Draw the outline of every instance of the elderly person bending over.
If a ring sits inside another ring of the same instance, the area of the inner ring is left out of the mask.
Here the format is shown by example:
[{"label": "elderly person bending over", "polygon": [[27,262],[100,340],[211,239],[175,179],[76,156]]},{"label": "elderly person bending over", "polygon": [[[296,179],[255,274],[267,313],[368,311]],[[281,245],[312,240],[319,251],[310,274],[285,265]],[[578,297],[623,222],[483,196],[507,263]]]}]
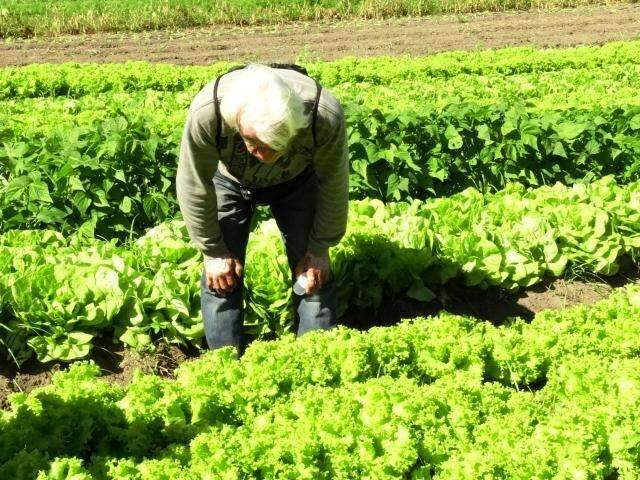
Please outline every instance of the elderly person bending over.
[{"label": "elderly person bending over", "polygon": [[345,232],[348,206],[348,162],[343,109],[334,96],[313,79],[296,70],[254,65],[226,73],[206,86],[197,94],[190,107],[183,134],[177,173],[177,189],[178,201],[192,241],[203,252],[205,268],[201,281],[202,298],[201,305],[207,343],[211,349],[230,345],[242,350],[243,298],[243,267],[252,215],[257,205],[268,205],[284,238],[292,279],[304,273],[308,281],[305,295],[295,297],[296,320],[298,336],[312,329],[328,329],[335,325],[335,295],[330,268],[328,249],[339,242]]}]

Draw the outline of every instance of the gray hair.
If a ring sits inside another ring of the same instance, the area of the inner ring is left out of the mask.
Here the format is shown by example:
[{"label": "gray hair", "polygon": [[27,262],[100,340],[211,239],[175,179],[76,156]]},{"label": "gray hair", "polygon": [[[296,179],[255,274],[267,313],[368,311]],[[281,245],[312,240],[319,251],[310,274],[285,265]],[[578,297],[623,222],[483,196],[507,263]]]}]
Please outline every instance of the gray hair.
[{"label": "gray hair", "polygon": [[307,127],[310,123],[310,115],[305,113],[304,104],[299,91],[291,87],[280,78],[273,68],[259,64],[251,64],[235,73],[234,81],[229,84],[220,100],[220,110],[222,118],[234,131],[239,131],[239,126],[250,126],[255,129],[257,138],[276,151],[282,152],[287,148],[291,140],[299,130]]}]

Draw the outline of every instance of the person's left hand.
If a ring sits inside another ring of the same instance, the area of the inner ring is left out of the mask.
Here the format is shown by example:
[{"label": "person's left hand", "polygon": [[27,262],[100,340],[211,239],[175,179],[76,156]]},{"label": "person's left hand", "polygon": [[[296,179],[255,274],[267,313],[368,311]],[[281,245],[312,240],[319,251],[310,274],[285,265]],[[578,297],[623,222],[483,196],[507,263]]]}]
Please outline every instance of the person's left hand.
[{"label": "person's left hand", "polygon": [[329,279],[331,274],[329,257],[328,252],[321,256],[317,256],[307,252],[298,263],[298,264],[295,270],[295,275],[296,279],[300,274],[306,273],[308,283],[306,289],[306,294],[312,294],[323,287]]}]

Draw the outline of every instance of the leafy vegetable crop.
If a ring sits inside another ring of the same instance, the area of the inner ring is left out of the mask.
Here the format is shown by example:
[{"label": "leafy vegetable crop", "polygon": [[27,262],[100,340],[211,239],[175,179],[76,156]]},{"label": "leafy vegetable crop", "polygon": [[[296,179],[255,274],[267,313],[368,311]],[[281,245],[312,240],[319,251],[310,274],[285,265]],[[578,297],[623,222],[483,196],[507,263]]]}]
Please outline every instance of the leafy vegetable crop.
[{"label": "leafy vegetable crop", "polygon": [[[591,180],[611,174],[621,183],[638,180],[640,149],[640,106],[609,107],[552,111],[528,110],[522,105],[480,105],[453,101],[441,109],[426,107],[411,112],[399,110],[393,113],[354,103],[346,103],[350,158],[352,198],[377,198],[386,201],[417,199],[453,194],[471,186],[486,192],[502,188],[509,182],[517,181],[531,187],[561,181],[568,184]],[[178,211],[174,193],[175,168],[184,113],[177,101],[144,96],[122,100],[114,97],[106,103],[90,101],[91,112],[62,114],[68,123],[22,131],[0,131],[0,229],[25,228],[53,228],[67,234],[85,224],[101,237],[125,239],[170,218]],[[8,125],[21,129],[16,116],[8,114]],[[36,113],[43,118],[53,117],[46,109]],[[146,112],[158,110],[157,116]]]},{"label": "leafy vegetable crop", "polygon": [[[352,199],[377,198],[387,202],[450,195],[471,186],[486,192],[498,190],[514,180],[530,187],[562,181],[568,185],[613,174],[620,183],[638,180],[640,113],[640,42],[618,42],[603,46],[561,50],[510,49],[470,53],[456,52],[415,59],[351,59],[306,65],[344,104],[348,126]],[[35,66],[3,69],[0,85],[0,230],[50,228],[69,234],[84,225],[99,237],[125,239],[172,217],[177,212],[174,179],[178,148],[186,109],[194,94],[206,83],[231,65],[223,62],[209,67],[182,67],[135,63],[120,65],[89,65]]]},{"label": "leafy vegetable crop", "polygon": [[329,332],[315,332],[295,341],[290,336],[274,342],[254,342],[239,361],[228,348],[206,354],[200,359],[182,364],[173,380],[139,374],[125,387],[99,380],[100,368],[90,363],[77,363],[67,372],[54,373],[53,384],[28,394],[13,394],[10,410],[0,412],[0,477],[16,479],[101,479],[302,478],[453,479],[508,478],[516,480],[570,478],[615,478],[631,480],[639,476],[640,349],[640,290],[634,286],[615,291],[611,297],[594,305],[539,313],[530,324],[516,319],[503,327],[449,314],[403,322],[395,327],[375,328],[365,333],[342,328]]},{"label": "leafy vegetable crop", "polygon": [[[512,75],[549,72],[571,69],[583,69],[592,70],[614,65],[640,65],[640,41],[613,42],[600,46],[585,46],[563,49],[537,49],[529,47],[522,47],[470,52],[455,51],[420,57],[386,57],[360,58],[350,57],[330,62],[320,62],[303,64],[322,84],[330,88],[347,83],[368,83],[376,85],[388,85],[401,80],[414,80],[421,81],[442,78],[452,78],[459,75]],[[9,99],[32,97],[57,96],[79,97],[85,95],[94,95],[110,91],[143,91],[148,89],[174,92],[198,90],[213,78],[236,63],[220,62],[210,66],[178,66],[140,62],[105,64],[84,64],[70,63],[59,65],[32,64],[24,67],[7,67],[2,69],[3,74],[0,78],[0,98]]]},{"label": "leafy vegetable crop", "polygon": [[[352,202],[347,236],[331,251],[339,298],[339,314],[350,308],[378,307],[389,296],[403,294],[425,301],[434,297],[429,285],[442,283],[458,276],[469,285],[484,287],[494,285],[509,289],[532,285],[544,277],[562,275],[567,266],[606,275],[616,273],[620,255],[636,255],[640,246],[640,182],[618,186],[610,176],[591,184],[567,187],[560,184],[528,190],[516,183],[491,196],[469,189],[452,197],[422,202],[385,204],[375,200]],[[202,266],[199,253],[189,245],[186,229],[179,221],[158,226],[130,245],[120,246],[78,234],[66,238],[51,231],[12,231],[0,237],[0,284],[6,285],[3,342],[20,362],[34,350],[40,360],[80,358],[88,352],[92,335],[114,336],[134,348],[148,348],[156,336],[175,343],[197,340],[202,336],[199,314],[199,277]],[[246,327],[255,335],[282,334],[290,330],[292,316],[288,266],[274,221],[263,222],[251,235],[247,263]]]}]

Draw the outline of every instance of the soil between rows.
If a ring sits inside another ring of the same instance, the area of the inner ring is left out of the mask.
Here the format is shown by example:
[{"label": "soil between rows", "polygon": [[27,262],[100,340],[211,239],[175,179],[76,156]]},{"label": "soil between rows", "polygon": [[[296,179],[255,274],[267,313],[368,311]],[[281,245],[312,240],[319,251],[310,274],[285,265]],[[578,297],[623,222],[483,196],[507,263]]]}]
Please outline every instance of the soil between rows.
[{"label": "soil between rows", "polygon": [[416,18],[330,22],[301,22],[269,27],[240,28],[236,27],[217,27],[132,34],[92,34],[39,39],[0,41],[0,66],[23,65],[32,63],[91,62],[105,63],[138,60],[185,65],[209,64],[220,60],[276,62],[288,62],[306,60],[332,60],[347,56],[410,55],[415,56],[450,50],[469,50],[524,45],[543,47],[565,47],[583,44],[600,44],[616,40],[628,40],[640,37],[640,5],[615,4],[559,10],[539,10],[523,12],[502,12],[462,15],[447,15]]},{"label": "soil between rows", "polygon": [[[613,289],[634,283],[640,282],[640,266],[625,258],[620,273],[610,277],[591,277],[549,280],[518,292],[509,292],[496,288],[484,290],[472,287],[466,287],[454,281],[435,289],[436,299],[430,302],[420,302],[404,297],[397,298],[384,304],[377,310],[348,312],[339,324],[362,330],[377,326],[390,326],[399,323],[402,319],[433,315],[443,311],[455,314],[469,316],[498,325],[505,323],[511,317],[520,317],[530,322],[538,312],[547,309],[561,309],[580,304],[589,305],[610,295]],[[164,344],[157,345],[157,352],[141,354],[108,340],[98,340],[89,358],[96,362],[103,370],[103,379],[123,385],[129,383],[136,371],[171,378],[175,369],[182,363],[199,356],[200,350],[195,347],[182,347]],[[27,392],[50,383],[53,373],[67,368],[66,364],[58,362],[43,364],[31,359],[19,369],[7,361],[0,363],[0,408],[8,408],[8,396],[15,392]]]}]

